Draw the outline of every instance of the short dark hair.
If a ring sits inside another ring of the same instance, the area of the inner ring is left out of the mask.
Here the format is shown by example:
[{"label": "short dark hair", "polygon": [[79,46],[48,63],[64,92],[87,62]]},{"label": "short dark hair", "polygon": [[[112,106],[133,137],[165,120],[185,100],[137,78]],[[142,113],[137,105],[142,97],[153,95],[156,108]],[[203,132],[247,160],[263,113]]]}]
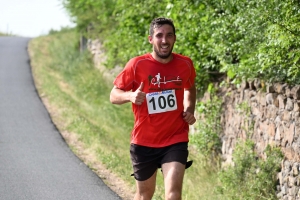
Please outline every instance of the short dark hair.
[{"label": "short dark hair", "polygon": [[172,26],[174,34],[175,36],[175,27],[172,20],[167,18],[160,17],[158,18],[153,19],[150,25],[149,33],[152,37],[154,33],[154,29],[160,27],[165,24],[167,24],[171,26]]}]

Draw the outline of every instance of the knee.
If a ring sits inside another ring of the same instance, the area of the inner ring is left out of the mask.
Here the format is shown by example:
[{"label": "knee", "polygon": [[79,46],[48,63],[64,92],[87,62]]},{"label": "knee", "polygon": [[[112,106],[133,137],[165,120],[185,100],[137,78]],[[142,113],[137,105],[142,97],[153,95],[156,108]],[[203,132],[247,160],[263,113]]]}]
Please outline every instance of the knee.
[{"label": "knee", "polygon": [[181,200],[181,192],[179,191],[173,191],[168,193],[167,193],[165,197],[166,200]]},{"label": "knee", "polygon": [[154,194],[154,191],[147,191],[141,192],[137,191],[135,195],[134,200],[151,200]]}]

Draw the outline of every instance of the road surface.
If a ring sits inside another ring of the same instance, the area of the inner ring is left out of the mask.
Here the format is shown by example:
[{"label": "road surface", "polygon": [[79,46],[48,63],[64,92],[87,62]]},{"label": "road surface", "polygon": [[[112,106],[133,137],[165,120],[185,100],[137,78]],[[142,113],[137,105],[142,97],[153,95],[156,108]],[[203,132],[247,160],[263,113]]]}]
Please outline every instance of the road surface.
[{"label": "road surface", "polygon": [[38,96],[31,73],[30,62],[27,50],[27,44],[31,38],[13,37],[0,37],[0,200],[116,200],[121,198],[107,187],[99,177],[93,172],[79,159],[70,150],[53,123],[46,109]]}]

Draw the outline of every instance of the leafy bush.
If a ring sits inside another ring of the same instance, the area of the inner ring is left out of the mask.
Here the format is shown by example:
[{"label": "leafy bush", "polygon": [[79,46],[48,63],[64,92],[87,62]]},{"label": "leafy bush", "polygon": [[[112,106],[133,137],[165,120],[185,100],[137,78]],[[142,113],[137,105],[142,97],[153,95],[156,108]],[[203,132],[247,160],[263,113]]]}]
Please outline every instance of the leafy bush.
[{"label": "leafy bush", "polygon": [[265,152],[267,156],[266,160],[257,157],[254,148],[254,143],[248,139],[247,141],[238,143],[233,154],[234,166],[230,166],[219,173],[219,177],[222,185],[218,188],[217,192],[221,194],[225,199],[240,200],[240,199],[247,200],[272,199],[276,199],[276,176],[280,168],[280,162],[283,156],[279,148],[271,148],[269,145],[266,149]]},{"label": "leafy bush", "polygon": [[122,0],[62,0],[63,4],[67,9],[75,22],[79,31],[92,38],[102,38],[108,57],[107,67],[112,68],[117,65],[123,66],[128,59],[134,56],[151,50],[147,40],[148,28],[151,20],[156,17],[163,16],[172,18],[177,28],[177,37],[178,41],[175,46],[175,51],[189,56],[193,59],[197,73],[197,90],[204,92],[216,72],[228,74],[234,79],[257,78],[263,79],[267,82],[283,81],[292,84],[300,83],[299,59],[300,41],[299,35],[300,31],[300,5],[297,0],[259,0],[255,1],[239,0],[207,0],[203,1],[197,0],[175,1],[163,0],[158,2],[154,0],[145,1],[141,0],[126,1]]},{"label": "leafy bush", "polygon": [[221,152],[221,142],[220,137],[222,129],[220,124],[221,114],[221,106],[222,102],[220,98],[216,96],[216,94],[212,85],[209,86],[210,95],[210,99],[204,102],[199,102],[197,106],[197,111],[200,115],[200,119],[196,125],[196,133],[190,135],[190,142],[209,160],[207,161],[217,161],[219,156]]}]

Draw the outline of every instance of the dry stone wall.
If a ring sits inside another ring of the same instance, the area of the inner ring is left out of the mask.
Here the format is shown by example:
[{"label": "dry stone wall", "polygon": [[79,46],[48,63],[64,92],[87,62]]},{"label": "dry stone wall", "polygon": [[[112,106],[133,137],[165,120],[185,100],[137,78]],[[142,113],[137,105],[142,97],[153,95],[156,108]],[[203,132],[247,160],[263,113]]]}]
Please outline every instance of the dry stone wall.
[{"label": "dry stone wall", "polygon": [[222,126],[224,130],[222,137],[222,153],[225,164],[233,164],[232,156],[235,146],[238,140],[252,139],[255,143],[255,147],[258,154],[261,158],[266,158],[264,151],[267,145],[275,146],[281,148],[284,154],[284,159],[281,164],[281,170],[278,175],[277,195],[279,199],[289,200],[296,199],[300,199],[300,177],[299,173],[300,161],[300,121],[299,117],[300,105],[300,86],[291,87],[286,84],[263,85],[259,80],[249,82],[245,82],[238,88],[234,86],[220,87],[220,95],[223,99],[224,104],[224,108],[221,119]]},{"label": "dry stone wall", "polygon": [[88,40],[87,45],[87,49],[92,53],[93,57],[94,64],[97,69],[99,69],[106,81],[113,86],[113,81],[114,79],[117,75],[123,68],[119,66],[107,67],[105,66],[106,60],[107,58],[105,54],[105,50],[104,50],[101,42],[97,39],[98,40]]}]

